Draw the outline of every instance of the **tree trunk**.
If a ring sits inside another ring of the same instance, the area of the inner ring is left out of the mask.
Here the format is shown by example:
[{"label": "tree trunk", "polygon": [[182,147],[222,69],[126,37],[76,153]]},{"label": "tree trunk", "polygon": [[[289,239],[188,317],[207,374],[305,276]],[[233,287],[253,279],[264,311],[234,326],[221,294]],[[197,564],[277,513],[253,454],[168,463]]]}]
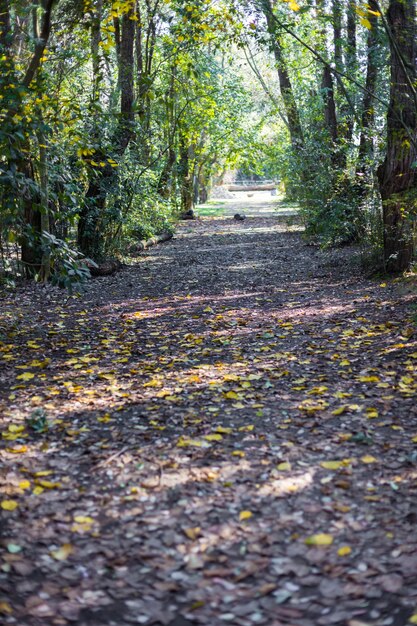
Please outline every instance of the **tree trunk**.
[{"label": "tree trunk", "polygon": [[387,147],[385,159],[378,170],[378,176],[383,208],[384,240],[384,258],[387,271],[393,273],[399,272],[408,268],[412,259],[414,243],[413,236],[413,222],[415,221],[416,173],[415,163],[417,159],[416,143],[417,139],[416,93],[414,87],[416,79],[416,45],[415,4],[414,0],[390,0],[387,16],[387,23],[390,35],[390,54],[391,76],[390,102],[387,117]]},{"label": "tree trunk", "polygon": [[370,0],[369,5],[369,9],[373,12],[368,14],[368,18],[371,24],[371,29],[368,30],[367,41],[367,59],[366,80],[365,85],[366,89],[364,93],[362,105],[361,126],[360,141],[358,157],[359,168],[363,168],[366,158],[371,159],[374,154],[374,149],[373,140],[371,134],[375,118],[375,113],[373,105],[373,95],[376,89],[378,73],[377,58],[378,28],[378,20],[375,14],[378,10],[378,3],[374,0]]},{"label": "tree trunk", "polygon": [[268,28],[271,38],[271,45],[276,61],[281,94],[285,108],[292,147],[296,153],[304,143],[304,138],[299,113],[294,94],[289,74],[282,51],[282,47],[279,35],[277,32],[275,23],[273,19],[271,0],[262,0],[262,7],[267,23]]},{"label": "tree trunk", "polygon": [[342,30],[342,8],[340,0],[333,0],[332,4],[333,20],[333,36],[334,56],[335,66],[338,71],[343,71],[343,53]]},{"label": "tree trunk", "polygon": [[332,75],[329,67],[327,64],[323,70],[323,74],[321,88],[323,96],[324,110],[324,117],[326,126],[329,132],[330,137],[333,143],[336,144],[338,136],[337,121]]},{"label": "tree trunk", "polygon": [[192,169],[190,165],[190,148],[184,138],[185,137],[180,137],[180,153],[179,168],[181,188],[181,214],[184,215],[192,212],[194,207],[193,198],[193,180]]}]

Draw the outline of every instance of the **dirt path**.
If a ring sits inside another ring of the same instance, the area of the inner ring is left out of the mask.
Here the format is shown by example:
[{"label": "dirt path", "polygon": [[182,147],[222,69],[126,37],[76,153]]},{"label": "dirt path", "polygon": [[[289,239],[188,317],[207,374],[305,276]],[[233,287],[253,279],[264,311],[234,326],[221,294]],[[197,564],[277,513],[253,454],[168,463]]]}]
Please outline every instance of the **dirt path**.
[{"label": "dirt path", "polygon": [[411,297],[394,285],[361,279],[353,251],[322,252],[305,244],[295,225],[288,229],[279,218],[248,218],[243,224],[228,220],[204,220],[185,225],[174,240],[151,250],[117,276],[93,280],[83,298],[65,301],[62,292],[34,287],[3,301],[1,322],[2,399],[0,607],[3,623],[21,626],[192,625],[275,626],[399,626],[417,622],[417,491],[416,330]]},{"label": "dirt path", "polygon": [[207,214],[207,208],[210,212],[210,207],[219,203],[215,210],[217,215],[221,214],[226,217],[231,217],[238,213],[247,217],[296,217],[298,213],[298,209],[296,203],[286,201],[282,193],[276,190],[274,192],[268,191],[254,191],[226,192],[228,197],[220,197],[216,199],[212,199],[208,205],[196,208],[197,214]]}]

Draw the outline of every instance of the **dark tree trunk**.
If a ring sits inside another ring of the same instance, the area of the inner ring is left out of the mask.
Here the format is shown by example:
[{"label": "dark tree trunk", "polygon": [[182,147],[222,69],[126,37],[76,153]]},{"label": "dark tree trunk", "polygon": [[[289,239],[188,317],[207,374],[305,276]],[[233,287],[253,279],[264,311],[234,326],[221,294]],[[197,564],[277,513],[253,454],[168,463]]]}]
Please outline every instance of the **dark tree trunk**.
[{"label": "dark tree trunk", "polygon": [[123,154],[134,134],[134,114],[133,110],[134,96],[134,52],[133,54],[135,30],[133,15],[133,9],[123,16],[122,20],[119,69],[121,96],[120,122],[118,132],[119,151]]},{"label": "dark tree trunk", "polygon": [[168,156],[165,162],[163,169],[159,178],[158,185],[157,189],[160,196],[165,199],[169,198],[171,194],[172,182],[172,176],[173,170],[176,160],[176,154],[174,149],[171,146],[168,151]]},{"label": "dark tree trunk", "polygon": [[342,30],[342,8],[340,0],[333,0],[332,6],[333,18],[333,36],[334,54],[334,58],[335,66],[338,71],[343,71],[343,53]]},{"label": "dark tree trunk", "polygon": [[262,6],[267,22],[268,30],[270,34],[271,47],[276,61],[281,94],[283,101],[287,118],[291,142],[294,151],[298,151],[304,144],[304,138],[299,113],[294,94],[288,70],[283,53],[279,35],[273,18],[271,0],[262,0]]},{"label": "dark tree trunk", "polygon": [[391,79],[390,102],[387,117],[387,149],[385,159],[378,170],[378,176],[383,208],[384,238],[384,256],[387,271],[393,273],[399,272],[408,268],[412,259],[414,242],[413,237],[413,223],[415,219],[416,177],[415,163],[417,159],[416,142],[417,138],[416,95],[414,86],[416,79],[416,41],[415,4],[414,0],[390,0],[387,16],[387,22],[390,33],[390,51]]},{"label": "dark tree trunk", "polygon": [[190,213],[194,209],[193,196],[193,182],[192,169],[190,166],[190,153],[191,149],[182,136],[180,139],[180,152],[179,169],[181,189],[181,214],[184,215]]},{"label": "dark tree trunk", "polygon": [[337,119],[332,76],[329,66],[327,64],[324,68],[323,73],[321,88],[323,96],[325,123],[330,135],[332,142],[336,143],[338,138]]},{"label": "dark tree trunk", "polygon": [[356,64],[357,45],[356,40],[356,4],[355,0],[351,0],[348,4],[347,11],[347,39],[346,62],[346,67],[348,71],[354,71]]}]

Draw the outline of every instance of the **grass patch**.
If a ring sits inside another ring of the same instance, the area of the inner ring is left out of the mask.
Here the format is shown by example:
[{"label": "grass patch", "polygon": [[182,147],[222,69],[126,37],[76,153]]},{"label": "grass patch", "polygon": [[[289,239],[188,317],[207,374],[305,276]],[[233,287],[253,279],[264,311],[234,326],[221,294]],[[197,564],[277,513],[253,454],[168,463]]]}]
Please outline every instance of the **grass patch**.
[{"label": "grass patch", "polygon": [[217,201],[208,201],[207,203],[200,205],[196,206],[196,211],[199,216],[206,217],[218,217],[223,216],[224,212],[224,208],[225,202]]}]

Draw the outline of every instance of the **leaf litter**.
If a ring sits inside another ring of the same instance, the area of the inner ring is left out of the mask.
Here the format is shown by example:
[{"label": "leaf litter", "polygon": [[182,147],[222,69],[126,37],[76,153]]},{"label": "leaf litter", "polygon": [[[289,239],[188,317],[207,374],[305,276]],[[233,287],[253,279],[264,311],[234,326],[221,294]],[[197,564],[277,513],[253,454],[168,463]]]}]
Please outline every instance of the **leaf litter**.
[{"label": "leaf litter", "polygon": [[378,625],[417,623],[417,485],[416,332],[411,305],[416,298],[400,284],[372,282],[360,276],[355,249],[322,252],[303,243],[297,224],[289,226],[278,218],[250,218],[242,225],[226,219],[204,219],[182,228],[174,240],[147,253],[115,277],[102,277],[90,283],[86,295],[64,301],[59,290],[32,285],[4,295],[1,316],[1,473],[0,614],[4,623],[33,626],[76,624],[92,626],[138,624],[173,626],[211,625],[325,626],[329,624]]}]

